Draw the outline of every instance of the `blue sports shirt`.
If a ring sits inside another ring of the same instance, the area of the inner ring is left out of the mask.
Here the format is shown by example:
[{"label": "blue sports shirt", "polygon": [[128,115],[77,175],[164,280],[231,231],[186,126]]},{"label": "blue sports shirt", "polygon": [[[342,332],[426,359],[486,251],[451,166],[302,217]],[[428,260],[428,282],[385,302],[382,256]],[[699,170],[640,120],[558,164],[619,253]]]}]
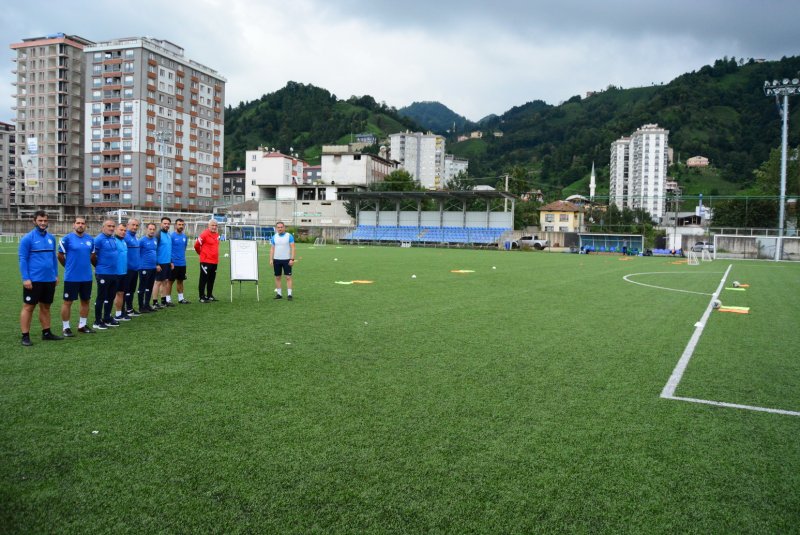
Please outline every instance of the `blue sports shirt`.
[{"label": "blue sports shirt", "polygon": [[171,262],[176,266],[186,266],[186,250],[188,242],[186,234],[173,231],[170,235],[171,237]]},{"label": "blue sports shirt", "polygon": [[140,264],[139,270],[150,270],[156,268],[157,260],[157,243],[155,238],[144,236],[139,240]]},{"label": "blue sports shirt", "polygon": [[127,245],[127,269],[130,271],[135,271],[139,269],[140,261],[140,250],[139,241],[136,236],[135,232],[128,230],[125,236],[125,242]]},{"label": "blue sports shirt", "polygon": [[172,241],[169,233],[159,230],[157,235],[158,237],[157,241],[158,245],[157,258],[158,264],[168,264],[171,262],[172,252]]},{"label": "blue sports shirt", "polygon": [[100,233],[94,240],[94,246],[97,262],[95,269],[96,275],[115,275],[118,269],[117,262],[118,256],[117,243],[117,239],[113,234],[107,237],[104,233]]},{"label": "blue sports shirt", "polygon": [[128,270],[128,258],[127,260],[128,251],[125,239],[115,236],[116,240],[118,254],[117,258],[117,262],[116,275],[126,275]]},{"label": "blue sports shirt", "polygon": [[20,273],[23,281],[28,280],[35,282],[56,282],[58,275],[58,267],[56,256],[56,241],[53,235],[46,231],[43,232],[37,227],[23,237],[20,241],[18,253]]},{"label": "blue sports shirt", "polygon": [[83,236],[79,236],[73,232],[62,237],[59,244],[59,251],[65,255],[65,261],[64,282],[91,282],[93,278],[91,259],[91,255],[94,251],[94,239],[88,234],[84,233]]}]

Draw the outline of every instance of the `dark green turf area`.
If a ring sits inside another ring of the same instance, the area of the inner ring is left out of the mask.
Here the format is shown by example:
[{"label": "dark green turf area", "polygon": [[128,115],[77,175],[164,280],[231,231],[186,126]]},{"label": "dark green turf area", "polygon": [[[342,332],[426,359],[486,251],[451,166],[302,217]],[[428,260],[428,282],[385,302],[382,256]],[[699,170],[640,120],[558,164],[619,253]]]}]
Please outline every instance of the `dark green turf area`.
[{"label": "dark green turf area", "polygon": [[[195,254],[190,254],[188,305],[137,318],[115,330],[45,344],[34,319],[32,348],[19,346],[20,285],[14,245],[0,245],[0,341],[0,532],[492,533],[569,532],[638,533],[784,533],[797,531],[800,517],[800,418],[665,400],[659,396],[711,297],[729,263],[722,260],[691,267],[672,259],[466,250],[298,246],[294,302],[274,301],[265,247],[260,246],[261,302],[256,301],[254,283],[236,284],[230,303],[227,258],[223,258],[215,294],[222,302],[197,304]],[[675,395],[800,411],[800,303],[800,265],[734,261],[729,279],[751,284],[746,292],[723,292],[723,302],[753,308],[748,316],[714,312]],[[700,292],[691,294],[629,284],[624,274],[650,285]],[[372,280],[372,284],[335,285],[335,281]]]}]

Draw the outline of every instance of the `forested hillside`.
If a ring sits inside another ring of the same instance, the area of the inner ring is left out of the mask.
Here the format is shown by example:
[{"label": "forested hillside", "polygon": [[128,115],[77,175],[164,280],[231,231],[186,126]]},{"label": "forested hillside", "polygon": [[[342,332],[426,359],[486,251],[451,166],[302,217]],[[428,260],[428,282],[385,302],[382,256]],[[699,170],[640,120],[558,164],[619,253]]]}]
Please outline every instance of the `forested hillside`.
[{"label": "forested hillside", "polygon": [[[610,143],[651,122],[670,130],[669,143],[678,162],[698,154],[710,158],[714,171],[715,189],[746,189],[754,179],[754,172],[780,143],[780,118],[775,102],[762,94],[764,80],[798,77],[800,57],[762,63],[725,58],[663,85],[628,89],[610,87],[587,98],[576,96],[557,106],[536,100],[511,109],[499,116],[489,116],[477,126],[488,135],[457,144],[453,136],[448,137],[447,151],[470,159],[469,176],[491,183],[501,174],[513,173],[517,190],[538,186],[548,191],[587,192],[591,166],[594,161],[601,193],[607,184]],[[226,111],[225,169],[233,169],[244,164],[244,151],[265,145],[287,151],[292,148],[313,164],[317,162],[322,144],[347,142],[355,132],[373,132],[382,140],[392,132],[423,129],[410,118],[368,96],[340,100],[325,89],[289,81],[285,88]],[[439,103],[415,103],[418,112],[427,110],[443,121],[441,135],[458,115]],[[790,144],[796,146],[800,141],[800,101],[793,102],[790,123]],[[502,138],[490,135],[497,130],[503,133]]]},{"label": "forested hillside", "polygon": [[395,110],[377,102],[370,96],[352,97],[346,101],[340,100],[327,90],[308,85],[289,81],[285,87],[275,92],[262,96],[259,100],[243,103],[235,108],[227,107],[225,121],[225,169],[229,170],[244,166],[245,151],[255,149],[259,146],[270,146],[287,153],[291,148],[311,163],[318,163],[321,144],[347,143],[352,135],[363,132],[371,132],[382,138],[391,133],[418,128],[412,120],[399,116]]},{"label": "forested hillside", "polygon": [[[520,166],[532,184],[564,188],[576,183],[585,183],[595,161],[599,184],[606,185],[610,143],[647,123],[657,123],[670,131],[669,144],[679,162],[695,155],[707,156],[726,182],[745,187],[753,181],[753,172],[780,143],[780,117],[774,101],[763,95],[764,80],[798,76],[800,57],[790,57],[779,61],[758,63],[724,59],[677,78],[666,85],[628,89],[612,87],[587,98],[574,97],[559,106],[552,106],[538,100],[514,108],[487,123],[486,130],[502,130],[503,137],[484,136],[477,148],[474,140],[460,144],[449,144],[447,150],[470,157],[470,174],[475,177],[492,177]],[[800,139],[800,110],[798,101],[791,110],[790,127],[790,144],[796,145]]]},{"label": "forested hillside", "polygon": [[426,130],[430,130],[441,134],[448,133],[463,133],[469,130],[476,128],[476,124],[471,122],[463,116],[456,113],[442,103],[430,101],[415,102],[408,106],[398,109],[398,113],[402,116],[411,118],[413,120]]}]

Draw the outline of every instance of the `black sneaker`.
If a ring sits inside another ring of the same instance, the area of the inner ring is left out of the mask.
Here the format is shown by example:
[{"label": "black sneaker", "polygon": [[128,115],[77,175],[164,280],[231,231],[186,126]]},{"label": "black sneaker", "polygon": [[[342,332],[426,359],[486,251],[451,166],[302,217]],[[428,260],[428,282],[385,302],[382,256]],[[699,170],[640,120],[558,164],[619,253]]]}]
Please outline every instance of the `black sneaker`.
[{"label": "black sneaker", "polygon": [[155,303],[149,307],[151,311],[155,311],[160,310],[163,308],[165,308],[160,305],[161,304]]},{"label": "black sneaker", "polygon": [[140,314],[137,310],[133,309],[130,309],[126,311],[126,312],[129,317],[136,317],[140,316]]},{"label": "black sneaker", "polygon": [[21,344],[24,346],[31,346],[33,345],[29,335],[22,335]]},{"label": "black sneaker", "polygon": [[166,301],[168,302],[162,303],[162,308],[171,307],[175,307],[176,305],[170,301]]},{"label": "black sneaker", "polygon": [[293,296],[292,295],[288,295],[287,298],[288,301],[292,301],[293,300]]},{"label": "black sneaker", "polygon": [[63,340],[63,336],[58,336],[52,333],[52,332],[42,333],[42,340],[49,341],[59,341]]},{"label": "black sneaker", "polygon": [[63,330],[63,337],[67,338],[69,337],[73,337],[75,336],[70,328],[67,328]]},{"label": "black sneaker", "polygon": [[185,299],[182,299],[177,302],[180,304],[190,304],[191,302]]},{"label": "black sneaker", "polygon": [[282,299],[283,298],[281,294],[276,294],[274,298],[276,300]]},{"label": "black sneaker", "polygon": [[208,302],[211,302],[218,301],[218,299],[212,295],[206,298]]},{"label": "black sneaker", "polygon": [[204,297],[200,297],[199,299],[199,303],[203,303],[204,304],[210,302]]},{"label": "black sneaker", "polygon": [[113,318],[109,319],[111,320],[106,320],[104,323],[109,327],[116,327],[120,326],[120,322]]},{"label": "black sneaker", "polygon": [[103,322],[97,323],[96,321],[93,325],[93,329],[96,330],[106,330],[108,329],[107,325]]},{"label": "black sneaker", "polygon": [[114,318],[118,321],[131,321],[131,319],[130,317],[126,315],[121,315],[123,316],[117,316]]},{"label": "black sneaker", "polygon": [[148,314],[154,312],[154,310],[153,310],[148,307],[141,307],[140,312],[140,314]]},{"label": "black sneaker", "polygon": [[87,326],[83,326],[78,328],[78,332],[85,334],[93,334],[96,332]]}]

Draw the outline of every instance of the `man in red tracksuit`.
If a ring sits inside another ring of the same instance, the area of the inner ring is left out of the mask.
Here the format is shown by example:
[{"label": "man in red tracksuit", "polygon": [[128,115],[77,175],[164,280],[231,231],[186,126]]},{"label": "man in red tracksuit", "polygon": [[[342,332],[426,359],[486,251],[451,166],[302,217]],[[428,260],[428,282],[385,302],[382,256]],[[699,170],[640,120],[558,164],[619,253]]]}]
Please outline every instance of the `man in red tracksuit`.
[{"label": "man in red tracksuit", "polygon": [[213,288],[217,269],[219,254],[219,243],[218,224],[216,220],[212,219],[208,222],[208,228],[202,232],[195,242],[194,247],[200,258],[199,297],[200,303],[206,303],[218,300],[213,296]]}]

